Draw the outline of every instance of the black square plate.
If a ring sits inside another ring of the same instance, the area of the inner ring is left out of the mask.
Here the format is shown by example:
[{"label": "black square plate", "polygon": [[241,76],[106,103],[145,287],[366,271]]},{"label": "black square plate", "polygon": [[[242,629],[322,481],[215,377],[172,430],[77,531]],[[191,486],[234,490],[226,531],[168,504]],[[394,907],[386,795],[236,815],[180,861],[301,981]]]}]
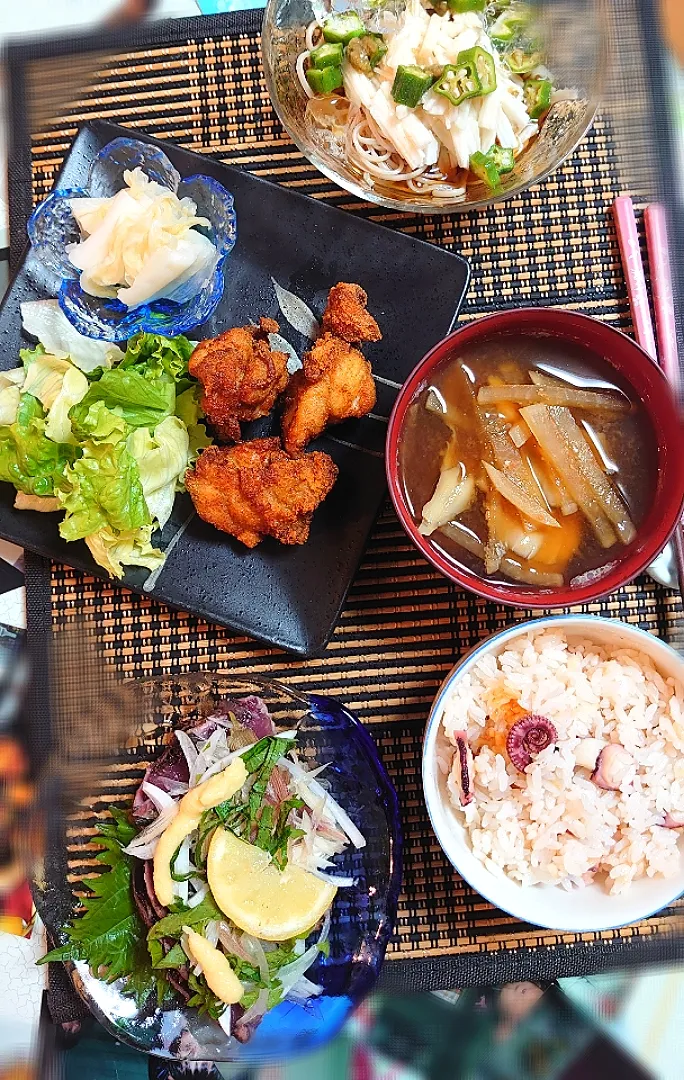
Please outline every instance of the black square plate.
[{"label": "black square plate", "polygon": [[[333,491],[314,515],[309,543],[289,548],[269,539],[252,551],[197,518],[188,495],[177,496],[173,515],[156,541],[163,550],[172,546],[161,572],[150,577],[145,569],[131,568],[122,582],[133,590],[144,591],[169,604],[306,657],[320,653],[330,638],[385,493],[384,446],[386,423],[398,388],[425,353],[452,328],[467,288],[469,268],[461,257],[215,161],[118,126],[96,121],[80,129],[57,180],[59,188],[83,185],[92,159],[112,139],[123,136],[161,145],[182,177],[202,173],[219,180],[234,195],[239,235],[227,267],[225,295],[211,320],[189,336],[201,338],[269,316],[281,322],[281,332],[301,355],[307,343],[280,314],[273,281],[300,296],[320,317],[329,288],[339,280],[358,282],[368,291],[370,309],[382,328],[383,341],[365,348],[377,378],[378,400],[374,416],[336,426],[314,444],[331,455],[341,471]],[[58,533],[58,516],[13,509],[14,489],[0,483],[0,535],[42,555],[102,577],[84,542],[64,543]],[[20,302],[45,296],[25,260],[12,284],[0,312],[0,369],[17,366],[19,348],[27,344],[21,331]],[[247,436],[268,434],[272,420],[255,423]]]}]

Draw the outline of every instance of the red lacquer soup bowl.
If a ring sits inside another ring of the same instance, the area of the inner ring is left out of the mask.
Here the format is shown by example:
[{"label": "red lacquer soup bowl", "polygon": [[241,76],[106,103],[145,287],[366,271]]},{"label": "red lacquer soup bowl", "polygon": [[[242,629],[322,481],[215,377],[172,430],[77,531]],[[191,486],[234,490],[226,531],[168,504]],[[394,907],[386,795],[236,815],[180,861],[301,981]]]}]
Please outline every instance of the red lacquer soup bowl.
[{"label": "red lacquer soup bowl", "polygon": [[[645,569],[665,546],[682,514],[684,502],[684,427],[674,397],[660,369],[635,342],[617,330],[589,316],[559,309],[523,308],[486,316],[455,331],[432,349],[416,367],[400,391],[389,422],[386,459],[389,489],[399,520],[415,547],[451,581],[488,599],[522,608],[561,607],[594,600],[621,587]],[[589,361],[598,359],[614,370],[617,383],[630,388],[633,399],[641,403],[651,428],[656,454],[650,505],[638,526],[636,538],[626,546],[616,545],[607,556],[607,567],[595,575],[585,575],[578,584],[552,588],[490,580],[451,559],[443,549],[419,533],[404,487],[399,458],[407,415],[411,403],[430,383],[437,368],[466,348],[504,335],[519,335],[550,339],[550,343],[580,347]]]}]

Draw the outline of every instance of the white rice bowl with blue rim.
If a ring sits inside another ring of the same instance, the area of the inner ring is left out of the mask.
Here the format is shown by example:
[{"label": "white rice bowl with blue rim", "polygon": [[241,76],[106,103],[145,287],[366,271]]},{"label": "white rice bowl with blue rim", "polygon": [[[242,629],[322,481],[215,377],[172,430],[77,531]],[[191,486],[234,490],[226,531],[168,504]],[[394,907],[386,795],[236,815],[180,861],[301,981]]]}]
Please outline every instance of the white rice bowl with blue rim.
[{"label": "white rice bowl with blue rim", "polygon": [[[684,836],[684,662],[670,647],[651,635],[620,622],[582,616],[561,616],[518,625],[488,640],[465,656],[444,682],[431,711],[424,744],[423,775],[426,802],[440,844],[459,873],[490,902],[523,920],[554,928],[581,931],[620,926],[652,915],[684,892],[684,861],[680,856],[680,838]],[[548,733],[548,746],[516,766],[506,749],[512,723],[491,723],[512,709],[513,720],[525,727],[530,716]],[[466,733],[467,759],[458,743]]]}]

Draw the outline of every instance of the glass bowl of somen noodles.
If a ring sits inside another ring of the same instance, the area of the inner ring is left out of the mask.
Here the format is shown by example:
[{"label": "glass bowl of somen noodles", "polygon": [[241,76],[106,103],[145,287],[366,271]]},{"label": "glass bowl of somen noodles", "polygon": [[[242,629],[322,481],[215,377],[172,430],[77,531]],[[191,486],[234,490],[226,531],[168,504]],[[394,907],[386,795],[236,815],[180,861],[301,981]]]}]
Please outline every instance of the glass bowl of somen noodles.
[{"label": "glass bowl of somen noodles", "polygon": [[443,213],[486,205],[520,192],[556,169],[584,137],[592,122],[601,93],[606,65],[603,5],[591,0],[557,0],[531,4],[518,0],[269,0],[264,17],[262,47],[267,87],[278,116],[297,146],[322,173],[360,198],[392,208],[421,213]]},{"label": "glass bowl of somen noodles", "polygon": [[452,581],[489,599],[525,608],[566,606],[591,601],[620,587],[644,570],[665,545],[680,518],[684,501],[684,431],[677,406],[662,372],[636,343],[609,325],[579,313],[556,309],[523,308],[487,316],[452,333],[421,361],[400,391],[389,423],[386,460],[390,493],[403,528],[421,553]]}]

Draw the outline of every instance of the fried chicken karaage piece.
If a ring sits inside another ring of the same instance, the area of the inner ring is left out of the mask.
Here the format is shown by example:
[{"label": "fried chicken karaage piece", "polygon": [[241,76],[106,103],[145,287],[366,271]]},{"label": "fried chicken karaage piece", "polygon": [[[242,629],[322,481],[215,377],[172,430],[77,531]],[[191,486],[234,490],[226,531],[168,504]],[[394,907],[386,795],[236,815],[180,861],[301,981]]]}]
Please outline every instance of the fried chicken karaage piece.
[{"label": "fried chicken karaage piece", "polygon": [[303,369],[295,374],[289,382],[282,424],[284,446],[289,453],[298,453],[330,424],[338,423],[350,418],[360,418],[372,410],[376,401],[376,390],[370,364],[359,351],[344,341],[330,334],[323,334],[304,357]]},{"label": "fried chicken karaage piece", "polygon": [[273,407],[277,398],[284,390],[288,382],[287,353],[270,350],[268,334],[280,330],[276,321],[261,317],[259,325],[232,329],[215,338],[201,341],[195,349],[189,361],[189,373],[199,380],[203,388],[201,404],[207,418],[221,439],[237,442],[241,439],[240,422],[254,420],[267,415]]},{"label": "fried chicken karaage piece", "polygon": [[323,331],[331,333],[349,343],[356,343],[366,341],[375,343],[383,337],[377,323],[367,310],[367,293],[357,284],[340,282],[330,290],[326,307],[322,320]]},{"label": "fried chicken karaage piece", "polygon": [[249,548],[255,547],[266,536],[272,536],[286,545],[303,544],[308,538],[313,512],[333,487],[338,473],[337,466],[327,454],[320,451],[292,458],[282,450],[278,437],[250,440],[230,448],[210,446],[201,453],[193,470],[186,474],[186,485],[199,516],[217,528],[234,536]]}]

